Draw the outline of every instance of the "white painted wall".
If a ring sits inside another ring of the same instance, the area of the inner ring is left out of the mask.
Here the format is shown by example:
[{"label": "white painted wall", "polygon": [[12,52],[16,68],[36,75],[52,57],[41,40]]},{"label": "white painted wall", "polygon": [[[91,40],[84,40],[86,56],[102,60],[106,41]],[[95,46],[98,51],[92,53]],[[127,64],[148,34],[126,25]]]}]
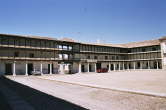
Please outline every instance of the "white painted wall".
[{"label": "white painted wall", "polygon": [[164,70],[165,68],[166,70],[166,54],[165,56],[166,52],[166,40],[164,41],[162,41],[161,44],[162,56],[163,60],[162,61],[163,65],[162,65]]}]

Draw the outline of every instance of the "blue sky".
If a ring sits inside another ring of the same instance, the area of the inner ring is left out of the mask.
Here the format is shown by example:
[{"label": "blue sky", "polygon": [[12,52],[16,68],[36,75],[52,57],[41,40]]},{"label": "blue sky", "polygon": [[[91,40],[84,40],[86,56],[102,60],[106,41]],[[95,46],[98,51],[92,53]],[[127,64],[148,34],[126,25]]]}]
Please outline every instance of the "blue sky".
[{"label": "blue sky", "polygon": [[79,41],[86,42],[94,42],[98,39],[106,43],[124,43],[129,42],[146,40],[153,39],[166,35],[166,0],[0,0],[0,33],[18,34],[25,35],[30,35],[47,36],[59,38],[66,37],[72,38]]}]

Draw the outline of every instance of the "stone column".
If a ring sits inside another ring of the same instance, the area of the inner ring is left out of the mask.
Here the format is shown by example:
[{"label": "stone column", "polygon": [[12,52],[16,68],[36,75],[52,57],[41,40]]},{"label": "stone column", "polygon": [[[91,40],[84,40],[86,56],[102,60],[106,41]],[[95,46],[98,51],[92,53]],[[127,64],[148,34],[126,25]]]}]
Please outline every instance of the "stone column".
[{"label": "stone column", "polygon": [[119,72],[120,70],[120,61],[119,63]]},{"label": "stone column", "polygon": [[150,62],[148,60],[148,69],[150,69]]},{"label": "stone column", "polygon": [[52,64],[50,62],[50,74],[52,74]]},{"label": "stone column", "polygon": [[129,63],[127,63],[127,70],[129,70]]},{"label": "stone column", "polygon": [[25,75],[28,76],[28,65],[26,61],[26,65],[24,66],[26,66],[26,70]]},{"label": "stone column", "polygon": [[125,69],[124,62],[123,63],[123,71]]},{"label": "stone column", "polygon": [[109,61],[109,65],[108,72],[112,71],[111,70],[110,67],[111,69],[111,63]]},{"label": "stone column", "polygon": [[88,66],[87,71],[88,73],[89,71],[89,63],[87,63],[87,68]]},{"label": "stone column", "polygon": [[13,65],[13,76],[16,76],[15,67],[16,63],[15,65],[16,62],[14,60]]},{"label": "stone column", "polygon": [[140,61],[140,68],[142,71],[142,63]]},{"label": "stone column", "polygon": [[42,68],[43,70],[42,66],[43,66],[41,62],[40,67],[41,76],[43,73]]},{"label": "stone column", "polygon": [[81,73],[81,63],[79,63],[79,69],[78,73]]},{"label": "stone column", "polygon": [[96,71],[97,68],[96,67],[96,62],[95,65],[95,73]]},{"label": "stone column", "polygon": [[114,62],[114,72],[116,69],[116,64]]},{"label": "stone column", "polygon": [[60,68],[60,74],[64,74],[64,67],[65,65],[61,63],[60,66],[59,70]]},{"label": "stone column", "polygon": [[136,65],[134,61],[134,71],[136,69]]},{"label": "stone column", "polygon": [[159,69],[159,63],[158,65],[159,62],[157,60],[157,69]]}]

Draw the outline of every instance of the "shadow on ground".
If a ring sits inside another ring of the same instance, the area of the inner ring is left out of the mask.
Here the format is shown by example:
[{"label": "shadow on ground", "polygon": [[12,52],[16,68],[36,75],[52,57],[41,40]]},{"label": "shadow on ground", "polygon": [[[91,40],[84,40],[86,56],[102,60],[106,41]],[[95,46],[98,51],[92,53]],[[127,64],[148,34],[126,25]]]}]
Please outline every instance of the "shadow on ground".
[{"label": "shadow on ground", "polygon": [[[36,110],[88,110],[84,108],[74,104],[58,98],[52,96],[44,93],[42,92],[29,87],[16,82],[8,79],[2,76],[0,78],[0,83],[4,85],[10,89],[12,91],[13,91],[20,97],[24,100]],[[4,102],[0,104],[0,110],[8,110],[10,109],[7,102],[1,93],[1,87],[0,90],[0,102]],[[71,93],[67,93],[65,94],[69,94]],[[19,103],[18,106],[20,106]]]}]

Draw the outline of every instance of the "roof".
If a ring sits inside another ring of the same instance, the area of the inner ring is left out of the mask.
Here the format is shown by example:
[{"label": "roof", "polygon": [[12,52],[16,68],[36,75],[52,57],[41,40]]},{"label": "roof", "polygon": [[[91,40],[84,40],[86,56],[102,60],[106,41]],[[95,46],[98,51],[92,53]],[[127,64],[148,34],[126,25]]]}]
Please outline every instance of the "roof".
[{"label": "roof", "polygon": [[0,34],[0,35],[5,36],[17,37],[30,38],[38,39],[49,40],[58,40],[56,38],[52,38],[48,37],[37,36],[25,35],[21,35],[7,34]]},{"label": "roof", "polygon": [[166,36],[163,37],[159,39],[153,40],[149,40],[138,42],[134,42],[123,44],[112,44],[96,43],[87,43],[77,42],[72,39],[68,38],[64,38],[59,40],[55,38],[46,37],[38,36],[21,35],[5,34],[0,34],[0,35],[7,36],[11,36],[16,37],[17,35],[17,37],[32,38],[36,39],[51,40],[62,41],[72,43],[78,43],[87,45],[102,46],[112,47],[127,48],[141,47],[148,46],[159,45],[161,40],[166,40]]},{"label": "roof", "polygon": [[124,44],[111,44],[97,43],[91,43],[93,44],[89,43],[84,43],[82,44],[91,45],[104,46],[115,47],[124,48],[128,48],[141,47],[149,46],[158,45],[160,44],[160,40],[158,39],[154,40],[149,40],[138,42],[132,42]]},{"label": "roof", "polygon": [[71,42],[75,42],[73,39],[69,38],[63,38],[59,40]]},{"label": "roof", "polygon": [[164,36],[159,39],[160,41],[165,40],[166,40],[166,36]]},{"label": "roof", "polygon": [[134,42],[123,44],[122,45],[127,48],[141,47],[150,46],[156,45],[160,45],[160,43],[159,39],[155,40],[149,40],[138,42]]},{"label": "roof", "polygon": [[111,44],[99,43],[80,43],[83,44],[88,45],[101,46],[113,47],[126,48],[121,44]]}]

